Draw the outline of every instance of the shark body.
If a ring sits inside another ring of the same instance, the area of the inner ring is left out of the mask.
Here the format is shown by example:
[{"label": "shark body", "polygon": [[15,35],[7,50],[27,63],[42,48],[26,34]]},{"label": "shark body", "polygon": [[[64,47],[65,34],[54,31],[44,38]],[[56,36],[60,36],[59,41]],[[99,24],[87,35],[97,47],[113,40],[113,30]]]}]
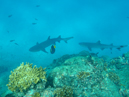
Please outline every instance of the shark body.
[{"label": "shark body", "polygon": [[62,39],[66,44],[68,40],[73,38],[74,37],[62,38],[61,37],[61,36],[56,37],[58,38],[54,38],[50,39],[50,35],[47,40],[43,42],[39,43],[38,43],[30,48],[29,51],[31,52],[35,52],[42,51],[46,53],[48,53],[45,49],[45,48],[54,44],[57,42],[59,42],[59,44]]},{"label": "shark body", "polygon": [[94,43],[86,42],[80,42],[79,45],[86,47],[91,51],[92,51],[92,48],[101,48],[99,49],[103,50],[107,48],[111,49],[112,51],[112,48],[115,48],[119,50],[124,47],[127,47],[128,45],[115,46],[112,44],[108,45],[104,44],[101,44],[99,40],[98,42]]}]

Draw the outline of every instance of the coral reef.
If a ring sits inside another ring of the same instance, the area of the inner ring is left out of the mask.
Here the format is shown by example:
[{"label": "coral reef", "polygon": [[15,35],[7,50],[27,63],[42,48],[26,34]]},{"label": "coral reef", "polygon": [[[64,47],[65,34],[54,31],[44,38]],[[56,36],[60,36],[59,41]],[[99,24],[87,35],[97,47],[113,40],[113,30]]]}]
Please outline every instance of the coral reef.
[{"label": "coral reef", "polygon": [[119,84],[120,80],[119,76],[115,73],[114,72],[110,72],[109,71],[108,76],[115,84]]},{"label": "coral reef", "polygon": [[76,76],[80,79],[83,79],[88,77],[89,75],[90,77],[90,73],[88,72],[83,71],[79,72],[80,73]]},{"label": "coral reef", "polygon": [[4,97],[16,97],[12,94],[14,93],[10,94],[8,94]]},{"label": "coral reef", "polygon": [[32,96],[33,97],[40,97],[40,93],[39,92],[35,92]]},{"label": "coral reef", "polygon": [[36,66],[32,67],[32,64],[27,63],[24,65],[23,61],[20,66],[15,69],[16,70],[11,71],[11,75],[9,77],[9,83],[7,85],[9,89],[10,90],[14,92],[20,92],[18,91],[22,92],[25,91],[33,84],[37,84],[39,82],[45,80],[43,81],[47,81],[45,75],[46,73],[42,67],[37,68]]},{"label": "coral reef", "polygon": [[[129,74],[128,70],[129,66],[128,58],[128,53],[127,53],[122,56],[121,56],[114,58],[102,57],[98,57],[97,54],[91,53],[84,51],[83,51],[78,54],[69,55],[65,55],[60,58],[54,60],[52,64],[51,64],[45,69],[44,70],[41,66],[40,68],[36,68],[36,66],[32,67],[32,64],[26,63],[27,64],[22,63],[21,66],[17,67],[15,70],[11,71],[11,75],[9,77],[9,84],[7,85],[9,89],[14,92],[11,94],[11,96],[20,97],[128,97],[129,95],[129,87],[128,82],[129,84],[129,79],[128,74]],[[6,97],[10,96],[10,95],[9,93]],[[16,94],[18,95],[13,95]]]},{"label": "coral reef", "polygon": [[[111,59],[110,64],[111,65],[115,65],[117,69],[121,69],[125,66],[123,65],[128,65],[129,63],[127,57],[119,57]],[[126,55],[126,54],[125,53],[125,55]]]},{"label": "coral reef", "polygon": [[54,87],[48,86],[48,88],[47,88],[42,92],[41,93],[41,97],[54,97],[54,90],[56,89],[52,88]]},{"label": "coral reef", "polygon": [[63,86],[63,88],[57,88],[54,92],[54,93],[56,96],[54,97],[73,97],[73,91],[71,87],[67,86]]},{"label": "coral reef", "polygon": [[129,52],[126,53],[122,55],[126,60],[129,60]]}]

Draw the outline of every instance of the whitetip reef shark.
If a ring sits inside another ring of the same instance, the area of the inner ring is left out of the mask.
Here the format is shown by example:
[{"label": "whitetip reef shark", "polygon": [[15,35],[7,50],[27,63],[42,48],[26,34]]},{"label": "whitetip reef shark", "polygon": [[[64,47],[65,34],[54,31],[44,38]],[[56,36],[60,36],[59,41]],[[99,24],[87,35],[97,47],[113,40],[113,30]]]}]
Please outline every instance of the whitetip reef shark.
[{"label": "whitetip reef shark", "polygon": [[110,48],[112,51],[112,48],[115,48],[119,50],[124,47],[127,47],[129,45],[125,45],[115,46],[112,44],[108,45],[104,44],[101,44],[100,41],[95,42],[97,43],[84,42],[81,42],[78,44],[84,47],[87,47],[91,52],[92,50],[92,48],[101,48],[99,49],[103,50],[107,48]]},{"label": "whitetip reef shark", "polygon": [[39,43],[37,41],[37,44],[33,46],[28,50],[31,52],[35,52],[42,51],[46,53],[48,53],[45,49],[45,48],[54,44],[57,42],[59,42],[59,44],[62,39],[65,43],[68,43],[66,42],[74,37],[62,38],[61,37],[61,36],[56,37],[58,38],[54,38],[50,39],[50,35],[47,40],[43,42]]}]

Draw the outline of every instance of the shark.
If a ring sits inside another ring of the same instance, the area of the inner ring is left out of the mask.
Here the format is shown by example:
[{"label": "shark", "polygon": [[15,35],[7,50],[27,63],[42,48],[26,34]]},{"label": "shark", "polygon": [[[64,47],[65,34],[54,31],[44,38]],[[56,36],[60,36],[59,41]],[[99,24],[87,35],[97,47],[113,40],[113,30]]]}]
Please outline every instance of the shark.
[{"label": "shark", "polygon": [[129,45],[125,45],[115,46],[112,44],[109,45],[105,44],[101,44],[100,40],[95,43],[87,42],[80,42],[79,45],[85,47],[87,47],[91,52],[92,50],[92,48],[101,48],[99,49],[103,50],[107,48],[111,49],[112,51],[112,48],[115,48],[119,50],[124,47],[127,47]]},{"label": "shark", "polygon": [[57,38],[51,38],[50,40],[50,35],[47,39],[47,40],[40,43],[37,42],[37,44],[33,46],[28,50],[31,52],[35,52],[42,51],[46,53],[49,53],[44,49],[54,44],[55,46],[56,42],[57,42],[61,43],[59,42],[63,40],[65,43],[68,43],[66,42],[74,37],[63,38],[62,39],[60,34]]}]

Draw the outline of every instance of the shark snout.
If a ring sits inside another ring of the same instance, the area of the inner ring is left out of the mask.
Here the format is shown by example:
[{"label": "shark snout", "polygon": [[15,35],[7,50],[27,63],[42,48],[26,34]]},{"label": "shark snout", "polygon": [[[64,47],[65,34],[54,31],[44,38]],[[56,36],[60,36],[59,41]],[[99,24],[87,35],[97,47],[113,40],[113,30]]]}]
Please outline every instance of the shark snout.
[{"label": "shark snout", "polygon": [[32,47],[28,50],[31,52],[37,52],[38,50],[36,48]]}]

